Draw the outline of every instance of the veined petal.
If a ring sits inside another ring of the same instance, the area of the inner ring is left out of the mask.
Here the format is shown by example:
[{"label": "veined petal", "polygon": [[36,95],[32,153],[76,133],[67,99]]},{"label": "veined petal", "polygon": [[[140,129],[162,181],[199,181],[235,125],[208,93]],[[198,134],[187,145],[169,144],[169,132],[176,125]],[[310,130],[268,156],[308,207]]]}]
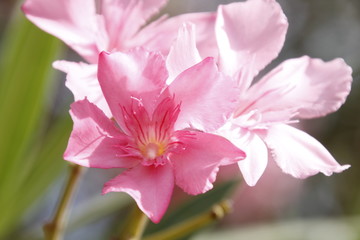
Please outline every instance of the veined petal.
[{"label": "veined petal", "polygon": [[96,39],[96,31],[97,23],[96,16],[95,1],[83,0],[54,0],[50,1],[44,0],[26,0],[22,7],[22,9],[28,19],[40,28],[49,33],[55,36],[63,41],[90,62],[95,63],[97,62],[99,52],[97,48]]},{"label": "veined petal", "polygon": [[97,106],[110,118],[112,115],[105,99],[101,90],[99,83],[97,79],[97,65],[93,64],[92,65],[81,62],[78,63],[61,60],[62,61],[56,61],[52,64],[54,68],[67,73],[65,85],[70,89],[74,96],[75,101],[82,100],[86,97],[89,101],[93,103]]},{"label": "veined petal", "polygon": [[102,0],[100,10],[101,14],[104,18],[105,28],[107,33],[109,37],[109,41],[108,45],[107,50],[111,51],[114,50],[124,50],[129,48],[128,44],[131,44],[131,39],[140,28],[153,15],[157,13],[160,9],[168,0]]},{"label": "veined petal", "polygon": [[196,27],[196,44],[202,57],[212,56],[217,57],[218,53],[214,30],[214,26],[216,17],[216,13],[191,13],[169,18],[167,16],[163,16],[159,19],[146,26],[135,35],[131,42],[131,46],[142,46],[155,51],[161,51],[164,55],[168,54],[170,48],[177,36],[178,31],[184,22],[193,23]]},{"label": "veined petal", "polygon": [[328,176],[335,172],[338,173],[350,167],[350,165],[340,165],[321,143],[306,133],[290,126],[283,124],[277,124],[268,129],[268,133],[265,139],[266,142],[271,151],[272,156],[280,168],[286,173],[298,178],[305,178],[316,174],[320,172]]},{"label": "veined petal", "polygon": [[64,159],[69,161],[86,167],[103,168],[128,168],[137,164],[139,160],[120,156],[124,153],[121,147],[128,145],[128,138],[118,130],[110,119],[106,117],[104,113],[86,99],[84,100],[75,102],[71,106],[70,114],[74,122],[72,133],[71,133],[67,148],[64,154]]},{"label": "veined petal", "polygon": [[133,107],[134,101],[137,101],[143,105],[147,111],[150,117],[151,116],[155,107],[155,104],[158,97],[165,84],[167,77],[167,72],[164,59],[160,54],[147,52],[141,48],[137,48],[127,53],[118,52],[111,54],[103,52],[101,53],[99,58],[98,75],[99,82],[103,93],[113,115],[123,130],[126,131],[126,128],[123,122],[122,107],[124,107],[129,110]]},{"label": "veined petal", "polygon": [[232,164],[245,158],[245,153],[236,147],[223,137],[217,135],[199,132],[191,131],[189,136],[189,131],[178,131],[177,136],[182,144],[181,148],[174,151],[170,157],[174,167],[176,184],[186,192],[193,195],[204,193],[213,187],[212,183],[214,182],[220,166]]},{"label": "veined petal", "polygon": [[249,87],[254,76],[275,58],[277,57],[283,45],[288,25],[287,20],[279,4],[274,0],[250,0],[248,1],[219,6],[216,24],[216,36],[220,54],[220,69],[228,74],[233,76],[237,73],[241,71],[242,75],[246,75],[247,79],[242,79],[240,85],[244,88]]},{"label": "veined petal", "polygon": [[268,161],[268,150],[266,145],[259,135],[257,135],[256,132],[248,130],[248,129],[235,126],[229,122],[219,129],[218,133],[226,138],[233,144],[240,149],[242,149],[246,154],[246,158],[243,160],[237,163],[240,169],[244,179],[249,186],[255,186],[257,182],[263,174],[266,168]]},{"label": "veined petal", "polygon": [[113,179],[104,184],[103,193],[104,194],[111,192],[125,192],[131,196],[136,202],[139,208],[155,223],[159,222],[167,209],[172,195],[174,184],[174,179],[173,170],[170,164],[161,165],[156,167],[154,166],[144,166],[140,164],[137,166],[124,172]]},{"label": "veined petal", "polygon": [[238,96],[238,90],[233,81],[221,74],[218,70],[215,62],[213,58],[206,58],[201,62],[184,71],[170,84],[169,89],[170,94],[175,96],[175,100],[181,103],[181,109],[175,129],[181,129],[191,127],[202,130],[214,130],[224,124],[226,118],[234,109]]},{"label": "veined petal", "polygon": [[168,84],[172,82],[181,72],[194,65],[198,63],[202,60],[196,47],[195,29],[195,25],[188,23],[184,23],[182,27],[180,27],[177,38],[174,44],[171,48],[168,56],[166,61],[166,65],[169,72],[169,78],[167,82]]},{"label": "veined petal", "polygon": [[288,60],[280,65],[268,74],[256,84],[250,88],[247,94],[248,98],[245,101],[244,106],[251,104],[251,108],[256,108],[265,113],[279,113],[291,109],[295,109],[299,117],[306,118],[310,118],[319,117],[335,111],[343,104],[350,90],[352,78],[351,75],[351,68],[341,59],[336,59],[329,62],[325,62],[319,59],[313,59],[305,56],[300,58]]}]

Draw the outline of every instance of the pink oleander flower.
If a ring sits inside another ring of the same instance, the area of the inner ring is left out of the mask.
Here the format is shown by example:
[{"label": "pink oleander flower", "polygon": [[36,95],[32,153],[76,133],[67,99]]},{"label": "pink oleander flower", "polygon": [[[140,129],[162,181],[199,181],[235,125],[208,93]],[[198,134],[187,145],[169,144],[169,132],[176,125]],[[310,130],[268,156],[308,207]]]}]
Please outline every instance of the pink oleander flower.
[{"label": "pink oleander flower", "polygon": [[[248,0],[248,1],[219,6],[215,23],[215,32],[218,48],[218,61],[219,69],[234,80],[239,88],[238,105],[225,125],[218,129],[217,133],[228,138],[231,142],[246,152],[247,156],[245,160],[238,162],[239,167],[247,183],[253,187],[266,169],[269,158],[274,159],[282,171],[298,178],[304,178],[321,172],[327,175],[347,169],[349,165],[340,166],[322,144],[304,132],[290,125],[302,118],[308,119],[323,116],[335,111],[343,104],[351,88],[351,68],[341,59],[337,59],[327,62],[305,56],[300,58],[287,60],[256,82],[253,80],[264,67],[277,57],[283,45],[288,25],[287,20],[281,9],[280,5],[274,0]],[[167,61],[170,72],[175,74],[187,68],[189,63],[194,64],[202,60],[197,49],[194,30],[189,24],[182,29],[188,37],[179,38],[169,54]]]},{"label": "pink oleander flower", "polygon": [[[134,49],[127,53],[101,53],[99,59],[98,77],[102,91],[114,118],[110,119],[95,105],[86,99],[72,103],[70,113],[75,124],[63,159],[86,167],[103,168],[123,168],[127,169],[104,185],[103,194],[110,192],[124,192],[130,195],[137,203],[140,209],[154,222],[159,222],[168,206],[175,184],[188,193],[194,195],[203,193],[211,189],[220,166],[234,163],[244,158],[245,154],[226,139],[220,136],[200,131],[216,129],[222,125],[234,106],[237,95],[237,90],[232,83],[218,71],[215,61],[210,57],[182,72],[168,86],[166,82],[168,75],[164,60],[160,54],[147,52],[142,49]],[[190,129],[195,125],[199,130]]]},{"label": "pink oleander flower", "polygon": [[337,110],[344,102],[350,90],[352,79],[351,75],[352,69],[341,59],[337,59],[327,62],[305,56],[300,58],[287,60],[261,78],[258,82],[254,83],[253,78],[273,59],[277,56],[283,44],[288,24],[280,6],[274,0],[251,0],[246,2],[219,7],[216,23],[216,33],[220,56],[220,70],[236,79],[241,92],[238,106],[229,120],[218,132],[227,137],[231,142],[245,150],[247,154],[247,159],[238,163],[241,171],[248,185],[255,185],[267,166],[268,158],[274,159],[282,171],[297,178],[304,178],[321,172],[326,175],[330,175],[334,172],[338,173],[348,168],[350,165],[340,165],[321,143],[306,133],[290,125],[302,118],[306,119],[324,116]]},{"label": "pink oleander flower", "polygon": [[149,19],[158,12],[161,7],[166,4],[167,0],[50,0],[26,0],[22,7],[26,17],[40,28],[60,39],[85,59],[88,63],[81,62],[55,61],[53,67],[67,73],[66,85],[74,95],[75,100],[80,100],[86,97],[98,106],[110,117],[110,111],[103,96],[96,76],[98,56],[101,51],[113,52],[118,51],[125,51],[135,47],[143,47],[152,51],[160,51],[164,54],[167,54],[179,28],[184,21],[190,21],[197,25],[198,45],[205,54],[204,56],[213,55],[209,54],[216,46],[215,38],[207,37],[212,34],[215,17],[215,13],[194,13],[181,15],[171,18],[164,16],[148,25],[144,26]]}]

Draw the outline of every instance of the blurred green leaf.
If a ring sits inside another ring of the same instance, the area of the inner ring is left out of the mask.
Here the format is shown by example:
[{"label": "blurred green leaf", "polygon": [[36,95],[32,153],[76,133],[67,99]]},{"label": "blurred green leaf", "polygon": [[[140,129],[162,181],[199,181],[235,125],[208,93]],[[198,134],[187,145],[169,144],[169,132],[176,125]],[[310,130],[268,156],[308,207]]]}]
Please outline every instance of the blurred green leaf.
[{"label": "blurred green leaf", "polygon": [[[122,210],[127,207],[132,200],[128,195],[124,194],[109,194],[105,195],[96,195],[77,205],[72,209],[66,230],[67,234],[71,232],[82,228],[108,217],[112,215],[116,215]],[[42,229],[38,226],[33,225],[30,226],[22,232],[20,232],[16,235],[16,239],[22,240],[29,239],[43,239],[43,234]]]},{"label": "blurred green leaf", "polygon": [[311,219],[289,220],[281,222],[262,224],[255,224],[251,225],[247,224],[246,226],[223,230],[217,231],[210,231],[202,233],[191,238],[194,240],[216,240],[220,239],[233,240],[247,239],[286,240],[353,240],[358,239],[358,229],[360,225],[360,217],[350,217],[348,218],[337,218],[329,219],[325,218],[321,219]]},{"label": "blurred green leaf", "polygon": [[118,212],[122,209],[128,206],[132,199],[127,196],[128,195],[122,194],[114,194],[112,195],[96,196],[84,203],[78,208],[73,211],[71,219],[69,219],[69,232],[79,228],[97,221],[110,215]]},{"label": "blurred green leaf", "polygon": [[66,146],[70,133],[72,122],[69,116],[67,116],[52,124],[49,130],[42,139],[38,141],[38,149],[35,154],[33,160],[34,164],[29,168],[27,174],[24,174],[24,180],[21,185],[16,194],[18,196],[22,196],[21,203],[17,203],[18,209],[21,205],[25,209],[35,200],[34,196],[40,196],[52,182],[52,181],[68,164],[62,159],[62,155]]},{"label": "blurred green leaf", "polygon": [[65,147],[71,124],[69,119],[62,120],[55,124],[47,125],[48,115],[46,110],[45,97],[54,95],[50,80],[53,76],[52,63],[63,45],[56,39],[44,33],[25,19],[18,6],[16,6],[13,16],[5,32],[2,42],[0,60],[0,167],[0,238],[10,231],[21,218],[25,211],[48,187],[62,169],[61,155]]}]

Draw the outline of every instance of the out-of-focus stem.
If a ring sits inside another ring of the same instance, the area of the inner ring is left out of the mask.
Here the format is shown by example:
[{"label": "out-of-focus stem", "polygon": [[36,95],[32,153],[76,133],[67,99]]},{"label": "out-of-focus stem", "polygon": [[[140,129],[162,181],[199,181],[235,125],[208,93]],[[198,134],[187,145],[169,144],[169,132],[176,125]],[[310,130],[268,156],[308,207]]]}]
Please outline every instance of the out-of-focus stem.
[{"label": "out-of-focus stem", "polygon": [[221,219],[227,214],[231,211],[231,204],[229,201],[225,200],[213,206],[210,211],[203,213],[188,220],[182,223],[176,225],[164,230],[144,238],[144,240],[165,240],[178,239],[196,231],[209,224],[217,220]]},{"label": "out-of-focus stem", "polygon": [[128,220],[122,230],[118,239],[121,240],[140,240],[147,225],[148,221],[148,219],[146,215],[138,208],[136,204],[135,205],[132,211],[129,216]]},{"label": "out-of-focus stem", "polygon": [[70,164],[69,167],[70,172],[67,184],[64,191],[61,199],[58,204],[57,209],[53,218],[51,222],[46,223],[43,227],[44,232],[46,240],[59,240],[63,239],[64,232],[66,223],[66,219],[68,214],[70,204],[76,190],[83,168],[78,165]]}]

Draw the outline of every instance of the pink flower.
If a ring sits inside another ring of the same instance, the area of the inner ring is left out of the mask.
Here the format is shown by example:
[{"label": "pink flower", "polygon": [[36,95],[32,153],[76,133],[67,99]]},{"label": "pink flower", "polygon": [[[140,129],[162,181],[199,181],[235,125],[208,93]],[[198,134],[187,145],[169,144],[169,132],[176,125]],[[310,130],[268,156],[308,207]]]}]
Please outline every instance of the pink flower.
[{"label": "pink flower", "polygon": [[267,166],[268,158],[272,158],[284,172],[298,178],[304,178],[321,172],[327,175],[347,169],[349,165],[340,166],[322,144],[304,132],[289,125],[301,118],[307,119],[323,116],[335,111],[343,104],[351,88],[351,68],[341,59],[325,62],[319,59],[313,59],[306,56],[285,61],[263,77],[257,82],[253,84],[253,78],[272,60],[277,56],[283,44],[287,28],[287,21],[279,5],[274,0],[251,0],[243,3],[231,4],[219,7],[216,23],[216,34],[220,56],[219,62],[221,70],[234,78],[238,83],[241,93],[238,106],[232,117],[218,132],[227,137],[231,142],[245,150],[247,159],[238,163],[246,182],[250,185],[255,185]]},{"label": "pink flower", "polygon": [[[159,222],[168,206],[175,183],[187,193],[195,195],[203,193],[211,189],[220,166],[234,163],[244,158],[245,154],[223,137],[188,128],[195,125],[202,130],[215,129],[224,124],[225,116],[233,109],[237,93],[233,84],[219,72],[213,59],[207,58],[178,75],[170,85],[165,84],[168,76],[164,60],[160,54],[147,52],[142,49],[136,49],[126,53],[100,53],[98,76],[103,93],[115,120],[109,119],[100,109],[86,99],[73,103],[70,110],[74,125],[64,157],[67,160],[86,167],[105,168],[127,168],[122,173],[104,185],[103,193],[114,192],[125,192],[132,196],[142,211],[154,222]],[[218,100],[222,104],[216,104]]]},{"label": "pink flower", "polygon": [[[304,178],[321,172],[327,175],[347,169],[349,165],[341,166],[319,142],[307,134],[289,125],[303,118],[313,118],[323,116],[337,110],[344,102],[351,88],[351,68],[341,59],[325,62],[319,59],[313,59],[306,56],[295,59],[287,60],[262,78],[259,82],[253,83],[253,80],[264,67],[277,57],[283,45],[288,25],[287,20],[281,9],[280,5],[273,0],[251,0],[219,6],[215,23],[215,32],[218,48],[218,64],[221,71],[232,78],[238,85],[240,92],[237,106],[231,118],[216,133],[228,138],[231,142],[246,152],[247,156],[245,160],[238,163],[240,169],[247,183],[252,186],[256,184],[267,166],[268,158],[273,158],[283,171],[297,178]],[[171,75],[175,75],[190,65],[202,61],[197,48],[194,29],[190,24],[186,24],[180,31],[179,37],[171,50],[167,59],[167,64]]]},{"label": "pink flower", "polygon": [[209,35],[213,35],[213,27],[216,13],[200,13],[186,14],[171,18],[164,16],[144,27],[145,23],[168,1],[164,0],[103,0],[99,1],[93,0],[26,0],[22,8],[27,18],[40,28],[62,40],[91,64],[63,61],[55,61],[53,67],[67,73],[66,86],[73,92],[75,100],[80,100],[86,97],[97,105],[110,117],[110,111],[101,92],[96,75],[98,56],[101,51],[125,51],[140,46],[153,51],[160,51],[164,54],[167,54],[179,28],[183,21],[190,21],[197,24],[198,43],[203,52],[210,53],[216,45],[215,38],[209,38]]}]

